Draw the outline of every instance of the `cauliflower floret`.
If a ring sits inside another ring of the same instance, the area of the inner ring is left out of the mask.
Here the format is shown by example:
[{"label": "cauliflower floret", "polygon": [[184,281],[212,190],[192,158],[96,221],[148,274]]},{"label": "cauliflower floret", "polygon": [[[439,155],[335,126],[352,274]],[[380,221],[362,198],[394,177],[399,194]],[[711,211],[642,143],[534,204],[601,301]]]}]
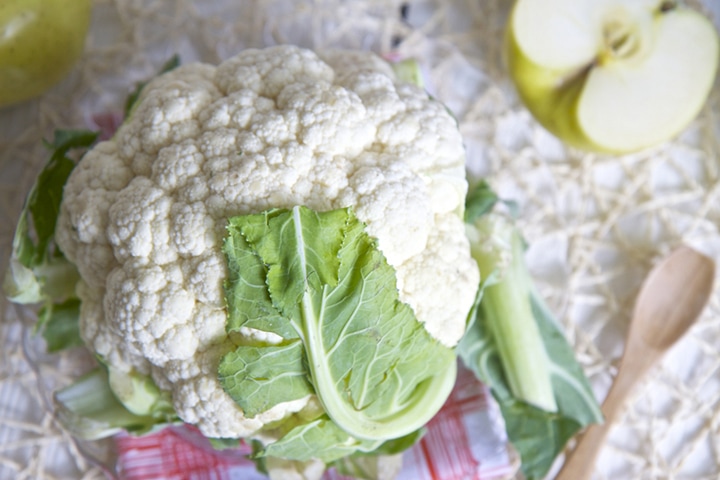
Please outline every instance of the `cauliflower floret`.
[{"label": "cauliflower floret", "polygon": [[[371,53],[315,53],[289,45],[259,50],[247,50],[217,67],[198,64],[180,67],[147,84],[134,111],[113,138],[98,145],[86,155],[68,180],[57,228],[57,243],[80,271],[81,329],[85,342],[118,370],[149,373],[160,387],[171,392],[177,415],[211,437],[251,436],[265,425],[306,408],[312,397],[284,403],[250,419],[224,391],[217,378],[217,362],[235,346],[226,333],[223,284],[228,272],[221,249],[228,217],[301,204],[320,211],[352,206],[397,274],[400,299],[410,305],[429,333],[446,346],[454,346],[462,336],[479,278],[460,219],[466,190],[462,139],[449,113],[419,88],[395,82],[390,67]],[[247,337],[257,340],[257,332],[247,331]]]}]

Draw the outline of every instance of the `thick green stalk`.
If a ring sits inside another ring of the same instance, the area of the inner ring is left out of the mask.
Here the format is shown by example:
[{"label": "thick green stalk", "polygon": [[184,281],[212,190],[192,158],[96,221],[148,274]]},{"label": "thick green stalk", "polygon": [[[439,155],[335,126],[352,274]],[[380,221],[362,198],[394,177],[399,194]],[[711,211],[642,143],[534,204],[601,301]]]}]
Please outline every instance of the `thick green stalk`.
[{"label": "thick green stalk", "polygon": [[[508,383],[514,396],[541,409],[552,412],[558,411],[552,387],[548,358],[530,304],[531,282],[524,260],[524,247],[522,239],[513,225],[498,216],[490,215],[480,218],[476,224],[480,231],[493,232],[486,241],[472,241],[472,253],[484,278],[496,271],[496,282],[489,282],[484,291],[480,306],[480,314],[490,334],[494,338]],[[481,238],[484,233],[477,232]]]}]

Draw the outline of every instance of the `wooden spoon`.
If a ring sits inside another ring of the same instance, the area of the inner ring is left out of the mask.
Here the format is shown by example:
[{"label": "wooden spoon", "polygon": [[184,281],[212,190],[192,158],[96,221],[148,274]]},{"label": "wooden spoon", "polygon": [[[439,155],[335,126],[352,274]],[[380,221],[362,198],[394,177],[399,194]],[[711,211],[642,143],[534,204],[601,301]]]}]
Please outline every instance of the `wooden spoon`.
[{"label": "wooden spoon", "polygon": [[715,264],[711,259],[686,246],[681,246],[675,250],[650,273],[643,285],[637,299],[625,349],[617,375],[602,406],[605,422],[599,425],[592,425],[579,438],[575,449],[569,453],[556,480],[588,480],[594,469],[595,460],[614,421],[623,408],[625,402],[635,385],[675,342],[682,337],[696,320],[704,308],[713,289]]}]

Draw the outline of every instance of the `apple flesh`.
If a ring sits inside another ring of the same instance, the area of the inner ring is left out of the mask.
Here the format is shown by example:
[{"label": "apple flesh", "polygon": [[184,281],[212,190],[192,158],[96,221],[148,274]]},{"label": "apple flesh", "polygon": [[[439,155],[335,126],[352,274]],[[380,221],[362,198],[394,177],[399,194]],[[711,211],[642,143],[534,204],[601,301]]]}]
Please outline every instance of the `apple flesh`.
[{"label": "apple flesh", "polygon": [[91,7],[91,0],[1,0],[0,5],[0,106],[12,104],[37,96],[59,81],[66,75],[82,53],[90,21]]},{"label": "apple flesh", "polygon": [[669,1],[653,0],[518,0],[513,8],[506,31],[506,51],[509,70],[521,99],[539,123],[570,145],[588,150],[612,153],[627,153],[654,146],[675,136],[693,120],[702,108],[713,85],[718,65],[719,45],[717,32],[711,22],[698,12]]}]

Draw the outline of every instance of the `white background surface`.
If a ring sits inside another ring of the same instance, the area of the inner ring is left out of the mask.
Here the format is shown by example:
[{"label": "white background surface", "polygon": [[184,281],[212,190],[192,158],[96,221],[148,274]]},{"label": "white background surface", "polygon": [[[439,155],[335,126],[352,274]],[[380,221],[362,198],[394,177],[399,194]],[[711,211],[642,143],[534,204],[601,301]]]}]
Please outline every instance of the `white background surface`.
[{"label": "white background surface", "polygon": [[[397,14],[401,1],[281,1],[97,0],[85,56],[67,80],[40,99],[0,111],[0,262],[4,271],[13,226],[25,194],[45,157],[40,141],[58,127],[87,126],[94,114],[120,111],[123,99],[135,82],[148,77],[173,53],[180,52],[184,62],[200,59],[215,63],[241,48],[287,42],[309,47],[346,46],[389,53],[394,36],[405,38],[399,52],[422,59],[430,75],[435,94],[455,112],[466,141],[470,172],[486,176],[503,195],[518,200],[522,208],[521,223],[531,246],[527,256],[542,292],[567,328],[568,336],[594,385],[598,398],[603,399],[616,368],[634,299],[642,278],[662,256],[680,243],[688,243],[720,261],[720,90],[717,85],[703,114],[681,137],[648,152],[624,157],[595,156],[567,149],[539,127],[516,100],[501,61],[502,28],[509,0],[430,0],[410,2],[411,26],[400,22]],[[702,320],[645,383],[603,452],[597,478],[629,479],[720,478],[720,297],[717,291]],[[38,393],[37,375],[25,360],[21,346],[21,329],[12,309],[3,302],[0,335],[0,479],[97,477],[100,473],[79,458],[47,412]],[[47,378],[58,379],[78,368],[72,360],[52,358],[39,362]],[[707,0],[705,4],[720,16],[720,1]]]}]

